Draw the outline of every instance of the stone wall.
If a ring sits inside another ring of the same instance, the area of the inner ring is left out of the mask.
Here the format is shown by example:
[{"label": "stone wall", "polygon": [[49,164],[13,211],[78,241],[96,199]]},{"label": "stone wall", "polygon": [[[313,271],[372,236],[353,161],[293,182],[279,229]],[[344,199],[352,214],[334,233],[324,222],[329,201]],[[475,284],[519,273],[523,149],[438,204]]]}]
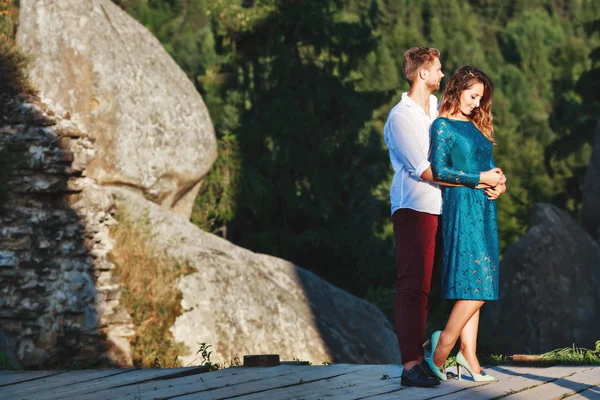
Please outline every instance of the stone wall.
[{"label": "stone wall", "polygon": [[99,360],[110,364],[131,365],[131,354],[127,338],[133,333],[130,317],[118,308],[119,286],[112,274],[114,266],[106,256],[112,245],[107,228],[114,221],[111,215],[113,203],[86,175],[86,164],[95,154],[93,141],[70,121],[69,113],[53,112],[38,99],[22,97],[15,106],[16,111],[0,122],[0,148],[10,147],[18,156],[19,162],[13,163],[6,191],[2,194],[0,214],[0,336],[0,351],[7,353],[12,360],[24,366],[45,365],[68,365],[76,360]]}]

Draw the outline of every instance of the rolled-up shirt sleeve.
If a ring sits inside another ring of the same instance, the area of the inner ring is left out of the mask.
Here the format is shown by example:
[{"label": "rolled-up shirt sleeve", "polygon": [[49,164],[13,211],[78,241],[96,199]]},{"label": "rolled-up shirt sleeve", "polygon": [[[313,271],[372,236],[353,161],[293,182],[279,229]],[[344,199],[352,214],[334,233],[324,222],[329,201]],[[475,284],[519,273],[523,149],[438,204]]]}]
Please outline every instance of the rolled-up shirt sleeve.
[{"label": "rolled-up shirt sleeve", "polygon": [[388,147],[406,167],[409,173],[414,179],[419,180],[422,174],[430,165],[428,158],[428,149],[422,147],[416,138],[413,125],[408,117],[400,113],[395,113],[389,117],[387,129],[385,131],[385,140]]}]

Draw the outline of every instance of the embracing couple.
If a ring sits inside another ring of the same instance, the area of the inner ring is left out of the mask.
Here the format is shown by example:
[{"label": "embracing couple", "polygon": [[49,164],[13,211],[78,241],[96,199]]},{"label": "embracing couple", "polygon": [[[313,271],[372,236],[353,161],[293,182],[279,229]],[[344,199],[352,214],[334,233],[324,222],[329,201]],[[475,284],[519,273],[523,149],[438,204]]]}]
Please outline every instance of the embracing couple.
[{"label": "embracing couple", "polygon": [[[395,324],[404,368],[401,378],[402,386],[432,387],[447,379],[443,365],[460,337],[460,350],[456,355],[457,366],[465,368],[476,381],[495,380],[492,376],[484,374],[476,357],[476,346],[480,309],[486,300],[498,300],[499,248],[495,199],[506,190],[504,173],[494,164],[492,153],[494,141],[491,108],[493,85],[485,73],[473,67],[463,66],[448,80],[440,103],[432,93],[439,89],[443,75],[439,50],[417,46],[404,53],[404,75],[411,89],[391,111],[385,126],[384,135],[394,170],[394,176],[390,191],[391,207],[396,246],[397,270],[395,308]],[[423,343],[436,246],[441,256],[441,295],[443,299],[454,299],[455,303],[443,331],[435,331],[431,338],[431,356],[424,360]],[[436,243],[438,229],[441,230],[442,243]]]}]

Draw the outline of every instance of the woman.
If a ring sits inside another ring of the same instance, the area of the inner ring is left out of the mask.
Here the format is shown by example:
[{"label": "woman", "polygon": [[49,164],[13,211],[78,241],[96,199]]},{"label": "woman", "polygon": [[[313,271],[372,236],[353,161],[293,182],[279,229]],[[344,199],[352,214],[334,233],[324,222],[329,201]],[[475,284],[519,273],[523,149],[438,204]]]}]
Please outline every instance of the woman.
[{"label": "woman", "polygon": [[[503,173],[493,164],[492,145],[494,141],[491,108],[493,86],[489,78],[481,71],[465,65],[450,78],[443,94],[439,117],[432,123],[430,161],[435,180],[465,186],[447,187],[443,188],[442,233],[443,241],[442,298],[456,300],[447,324],[443,331],[434,332],[431,339],[432,353],[428,363],[435,375],[442,380],[446,380],[446,375],[440,370],[459,337],[461,341],[460,350],[456,357],[460,375],[460,366],[466,368],[475,381],[495,380],[490,375],[483,375],[476,354],[476,344],[479,319],[479,310],[486,300],[498,300],[498,279],[499,251],[496,207],[493,199],[505,190]],[[481,187],[489,187],[485,192]]]}]

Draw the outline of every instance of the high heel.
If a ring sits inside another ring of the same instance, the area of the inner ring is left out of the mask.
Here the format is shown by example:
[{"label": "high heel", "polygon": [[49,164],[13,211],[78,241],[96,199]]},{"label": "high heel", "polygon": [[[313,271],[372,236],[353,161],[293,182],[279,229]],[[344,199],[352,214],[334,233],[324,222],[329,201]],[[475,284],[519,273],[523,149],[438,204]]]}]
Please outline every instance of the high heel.
[{"label": "high heel", "polygon": [[461,380],[461,367],[465,368],[469,373],[475,382],[487,382],[497,380],[493,376],[485,374],[477,374],[473,372],[470,366],[460,351],[459,351],[456,356],[457,371],[458,375],[458,380]]},{"label": "high heel", "polygon": [[441,370],[440,367],[436,366],[433,360],[436,348],[440,337],[441,331],[435,331],[431,337],[431,342],[432,346],[431,353],[430,357],[426,360],[431,370],[437,378],[443,381],[447,380],[446,374],[442,371],[445,370],[444,366]]}]

